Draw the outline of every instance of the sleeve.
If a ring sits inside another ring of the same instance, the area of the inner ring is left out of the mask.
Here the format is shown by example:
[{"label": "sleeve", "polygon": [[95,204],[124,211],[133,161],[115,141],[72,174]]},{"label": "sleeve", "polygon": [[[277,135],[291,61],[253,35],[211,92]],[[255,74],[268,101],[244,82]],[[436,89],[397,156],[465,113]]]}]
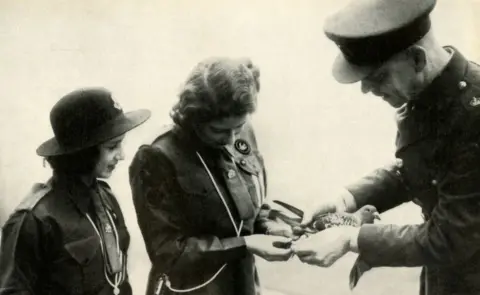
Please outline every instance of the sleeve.
[{"label": "sleeve", "polygon": [[271,223],[274,221],[269,219],[270,207],[266,202],[268,194],[267,193],[267,176],[266,169],[263,169],[264,181],[264,187],[265,197],[264,202],[261,207],[258,215],[255,221],[254,230],[254,234],[266,234],[268,231],[268,227],[269,223]]},{"label": "sleeve", "polygon": [[357,209],[367,204],[374,205],[380,213],[387,211],[405,202],[410,201],[407,187],[404,182],[402,175],[402,163],[400,159],[397,160],[373,171],[359,180],[344,187],[354,196]]},{"label": "sleeve", "polygon": [[138,223],[145,241],[147,250],[152,263],[161,268],[166,272],[172,270],[179,270],[202,265],[206,263],[220,265],[224,263],[242,258],[247,252],[244,237],[221,238],[211,235],[198,235],[191,233],[182,209],[178,201],[182,192],[175,180],[175,174],[170,162],[159,150],[148,147],[139,149],[133,160],[129,170],[130,181],[134,205],[136,210]]},{"label": "sleeve", "polygon": [[2,242],[0,252],[0,295],[17,295],[38,294],[38,289],[39,277],[42,272],[42,267],[46,253],[45,248],[41,245],[45,245],[46,230],[46,226],[29,211],[16,211],[5,224],[2,231]]},{"label": "sleeve", "polygon": [[274,220],[270,219],[270,206],[267,204],[263,204],[262,206],[255,222],[254,234],[267,234],[270,227],[274,226],[279,223],[278,222]]},{"label": "sleeve", "polygon": [[472,255],[480,250],[480,185],[480,150],[478,142],[464,146],[462,151],[452,160],[448,173],[438,185],[438,202],[433,211],[429,220],[423,224],[398,226],[394,225],[365,225],[361,227],[358,239],[359,252],[363,259],[372,266],[403,266],[412,267],[424,265],[445,265],[467,261]]}]

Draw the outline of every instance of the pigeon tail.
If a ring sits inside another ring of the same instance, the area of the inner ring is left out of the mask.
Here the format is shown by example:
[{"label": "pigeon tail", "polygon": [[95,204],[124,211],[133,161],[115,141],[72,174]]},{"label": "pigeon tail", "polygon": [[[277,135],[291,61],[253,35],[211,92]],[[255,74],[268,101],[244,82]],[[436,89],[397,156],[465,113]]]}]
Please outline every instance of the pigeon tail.
[{"label": "pigeon tail", "polygon": [[350,272],[349,278],[349,282],[350,290],[353,290],[364,273],[370,270],[372,267],[362,260],[360,256],[358,256]]}]

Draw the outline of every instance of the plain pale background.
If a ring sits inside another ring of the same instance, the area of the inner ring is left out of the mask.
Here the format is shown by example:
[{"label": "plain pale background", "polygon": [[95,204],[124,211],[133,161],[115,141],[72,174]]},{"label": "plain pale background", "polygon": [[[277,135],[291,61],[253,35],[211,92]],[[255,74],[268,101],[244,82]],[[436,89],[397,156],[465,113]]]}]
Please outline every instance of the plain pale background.
[{"label": "plain pale background", "polygon": [[[258,111],[254,117],[259,143],[269,169],[269,198],[278,198],[305,207],[315,198],[328,198],[332,188],[346,184],[393,158],[395,129],[393,109],[373,96],[360,94],[359,85],[339,85],[329,74],[338,49],[323,35],[322,27],[325,16],[344,5],[346,0],[205,1],[167,0],[162,1],[92,0],[76,1],[0,0],[0,7],[0,121],[0,225],[5,220],[34,182],[47,180],[51,169],[42,167],[42,159],[35,155],[36,146],[52,136],[48,115],[51,107],[64,94],[78,87],[102,86],[110,89],[125,110],[148,107],[154,114],[145,125],[129,134],[125,143],[126,160],[119,166],[109,181],[120,201],[132,236],[129,270],[135,294],[144,294],[149,264],[134,213],[128,181],[127,168],[137,147],[152,140],[162,124],[169,123],[168,111],[175,101],[180,85],[194,65],[202,59],[213,56],[250,57],[261,70],[261,88]],[[261,278],[266,288],[292,294],[348,294],[348,273],[355,257],[349,254],[328,270],[301,264],[295,259],[287,263],[268,263],[258,258]],[[480,2],[472,0],[439,0],[432,16],[438,39],[444,44],[453,44],[470,59],[480,60],[480,49],[475,28],[480,24],[476,19],[480,11]],[[382,268],[371,271],[363,277],[353,294],[417,294],[419,269]],[[421,223],[418,206],[406,205],[384,214],[382,223]]]}]

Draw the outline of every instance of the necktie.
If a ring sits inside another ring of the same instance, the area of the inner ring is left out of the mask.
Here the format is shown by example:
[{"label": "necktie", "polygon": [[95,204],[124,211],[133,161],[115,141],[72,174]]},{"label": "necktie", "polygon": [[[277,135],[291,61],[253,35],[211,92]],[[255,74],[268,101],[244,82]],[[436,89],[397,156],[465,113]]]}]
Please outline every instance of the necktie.
[{"label": "necktie", "polygon": [[101,192],[97,190],[97,194],[94,196],[93,201],[95,209],[96,214],[100,223],[100,228],[103,238],[106,259],[107,259],[106,263],[110,270],[112,274],[121,272],[122,268],[120,259],[121,253],[117,243],[115,235],[113,229],[112,225],[108,217],[106,212],[105,207],[101,199]]}]

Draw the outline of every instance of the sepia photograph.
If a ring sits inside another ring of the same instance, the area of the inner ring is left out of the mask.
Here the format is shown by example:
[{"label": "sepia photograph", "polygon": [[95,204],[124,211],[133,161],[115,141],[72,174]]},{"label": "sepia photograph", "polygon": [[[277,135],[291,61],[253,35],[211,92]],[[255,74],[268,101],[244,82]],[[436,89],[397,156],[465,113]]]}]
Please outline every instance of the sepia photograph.
[{"label": "sepia photograph", "polygon": [[43,0],[0,0],[0,295],[174,295],[394,295],[425,295],[480,294],[480,79],[480,0],[279,0],[275,1],[165,0]]}]

